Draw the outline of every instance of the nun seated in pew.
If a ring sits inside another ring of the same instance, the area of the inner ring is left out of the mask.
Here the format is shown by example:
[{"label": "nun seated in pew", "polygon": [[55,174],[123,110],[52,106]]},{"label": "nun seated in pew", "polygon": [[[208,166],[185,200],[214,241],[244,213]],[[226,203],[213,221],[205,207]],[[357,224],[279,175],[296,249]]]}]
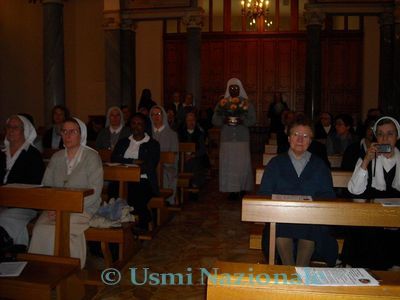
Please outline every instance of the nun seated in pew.
[{"label": "nun seated in pew", "polygon": [[[272,159],[265,168],[259,191],[259,194],[270,196],[273,194],[296,195],[306,195],[315,198],[335,198],[332,182],[331,172],[324,161],[316,155],[309,152],[308,149],[311,143],[313,136],[312,128],[309,122],[303,118],[299,118],[288,128],[288,139],[290,146],[288,151],[277,156]],[[312,258],[317,260],[326,262],[329,267],[335,265],[338,252],[338,247],[336,239],[331,236],[330,228],[322,225],[292,224],[277,224],[276,239],[277,248],[280,259],[284,265],[309,266]],[[269,240],[268,234],[269,230],[264,230],[263,237],[263,247],[266,251],[265,242]],[[268,258],[268,253],[263,252]]]},{"label": "nun seated in pew", "polygon": [[[400,153],[396,146],[396,144],[399,139],[400,126],[397,120],[391,117],[385,116],[377,120],[372,129],[376,138],[377,142],[371,143],[363,157],[358,159],[352,176],[348,184],[348,191],[353,194],[353,198],[371,199],[384,198],[400,198]],[[358,227],[349,229],[343,246],[342,259],[343,264],[355,267],[360,267],[369,268],[377,270],[385,270],[391,268],[400,270],[400,231],[398,228]]]},{"label": "nun seated in pew", "polygon": [[[70,217],[70,255],[75,258],[79,258],[81,263],[81,268],[85,267],[86,257],[86,242],[84,232],[89,226],[89,221],[99,208],[101,201],[101,195],[103,184],[103,169],[101,159],[97,152],[86,145],[87,131],[86,126],[82,121],[77,118],[70,118],[65,120],[61,128],[61,134],[65,148],[55,153],[52,157],[47,167],[42,181],[43,185],[51,187],[76,188],[84,188],[93,189],[94,193],[84,198],[84,208],[82,213],[72,213]],[[44,211],[39,217],[34,227],[29,252],[39,254],[50,255],[54,255],[55,223],[55,211]]]},{"label": "nun seated in pew", "polygon": [[[22,115],[13,115],[6,121],[6,135],[4,143],[4,149],[0,153],[0,184],[9,184],[13,183],[24,184],[39,184],[41,183],[45,167],[40,152],[32,145],[37,135],[35,129],[30,121]],[[36,215],[36,211],[32,209],[10,208],[0,207],[0,227],[2,227],[13,241],[14,245],[23,245],[25,252],[29,242],[28,232],[26,226]]]}]

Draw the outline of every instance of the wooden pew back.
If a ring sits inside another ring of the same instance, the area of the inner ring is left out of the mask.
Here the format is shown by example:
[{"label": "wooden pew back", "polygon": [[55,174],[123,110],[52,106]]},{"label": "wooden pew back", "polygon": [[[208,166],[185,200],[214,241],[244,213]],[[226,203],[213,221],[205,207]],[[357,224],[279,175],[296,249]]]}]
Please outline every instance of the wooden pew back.
[{"label": "wooden pew back", "polygon": [[186,153],[195,153],[196,151],[196,144],[194,143],[179,143],[179,172],[184,172],[184,168],[185,158]]},{"label": "wooden pew back", "polygon": [[106,149],[100,149],[98,150],[97,150],[100,157],[103,163],[104,162],[111,162],[111,158],[112,150]]},{"label": "wooden pew back", "polygon": [[159,184],[159,187],[162,188],[163,186],[163,174],[164,176],[163,164],[175,164],[176,160],[176,156],[177,154],[176,152],[172,152],[168,151],[170,152],[160,152],[160,159],[159,163],[157,167],[157,172]]},{"label": "wooden pew back", "polygon": [[[331,172],[333,183],[333,187],[338,188],[347,188],[347,185],[352,176],[352,172],[348,171],[332,170]],[[260,185],[264,171],[264,168],[257,168],[256,171],[256,177],[255,175],[256,181],[256,185]]]},{"label": "wooden pew back", "polygon": [[127,195],[127,182],[140,182],[140,166],[129,166],[119,165],[115,166],[105,165],[103,167],[104,176],[104,180],[111,181],[119,181],[119,196],[126,199]]},{"label": "wooden pew back", "polygon": [[3,186],[0,189],[0,206],[37,209],[42,210],[56,211],[56,219],[55,240],[54,255],[59,256],[69,256],[69,239],[70,213],[83,211],[83,205],[84,197],[93,194],[93,189],[77,189],[55,188],[18,188]]},{"label": "wooden pew back", "polygon": [[264,196],[253,196],[249,195],[244,198],[242,202],[242,221],[259,222],[270,222],[269,264],[274,264],[275,254],[275,245],[276,223],[310,224],[331,225],[356,226],[391,227],[400,227],[400,207],[391,207],[383,206],[378,203],[354,203],[347,199],[341,199],[322,201],[276,201]]},{"label": "wooden pew back", "polygon": [[400,299],[400,275],[396,272],[372,271],[373,275],[380,279],[380,286],[374,286],[348,287],[340,286],[315,286],[298,282],[296,274],[295,267],[291,266],[256,264],[218,261],[210,272],[212,276],[208,276],[207,289],[207,300],[228,299],[313,299],[349,299],[353,300],[366,299]]}]

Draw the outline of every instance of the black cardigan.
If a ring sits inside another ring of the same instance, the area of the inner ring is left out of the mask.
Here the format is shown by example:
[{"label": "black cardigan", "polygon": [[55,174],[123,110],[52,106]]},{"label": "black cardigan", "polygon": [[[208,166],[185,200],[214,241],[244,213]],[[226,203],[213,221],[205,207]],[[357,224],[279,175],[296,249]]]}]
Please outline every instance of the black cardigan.
[{"label": "black cardigan", "polygon": [[[16,183],[35,184],[39,184],[41,183],[45,168],[40,152],[33,146],[29,146],[28,150],[22,150],[19,156],[15,162],[9,174],[7,179],[7,183]],[[1,152],[0,157],[0,185],[2,185],[4,177],[6,174],[6,156],[4,152]]]},{"label": "black cardigan", "polygon": [[[160,156],[160,146],[158,142],[150,137],[149,141],[140,145],[138,159],[144,162],[140,165],[141,169],[141,174],[147,174],[148,179],[150,182],[152,190],[155,195],[159,195],[159,189],[156,169],[159,162]],[[119,140],[114,149],[111,156],[111,161],[120,163],[129,164],[135,163],[133,159],[128,159],[124,158],[124,154],[126,150],[129,146],[130,142],[129,138],[126,138]]]}]

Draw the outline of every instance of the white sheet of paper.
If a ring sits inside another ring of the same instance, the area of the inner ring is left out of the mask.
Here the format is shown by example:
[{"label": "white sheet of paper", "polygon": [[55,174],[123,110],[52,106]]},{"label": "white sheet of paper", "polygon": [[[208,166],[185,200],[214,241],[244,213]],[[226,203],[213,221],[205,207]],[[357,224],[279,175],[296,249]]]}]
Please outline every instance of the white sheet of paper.
[{"label": "white sheet of paper", "polygon": [[320,268],[300,267],[296,267],[296,271],[299,275],[302,281],[305,285],[322,286],[379,286],[379,282],[368,273],[365,269],[361,268]]},{"label": "white sheet of paper", "polygon": [[382,207],[383,206],[400,207],[400,198],[376,198],[378,199],[374,199],[374,203],[381,203]]},{"label": "white sheet of paper", "polygon": [[292,195],[276,194],[272,194],[271,200],[290,201],[301,201],[305,200],[312,201],[312,197],[308,195]]},{"label": "white sheet of paper", "polygon": [[27,263],[26,261],[20,261],[18,262],[4,262],[0,263],[0,277],[15,277],[19,276],[25,267]]}]

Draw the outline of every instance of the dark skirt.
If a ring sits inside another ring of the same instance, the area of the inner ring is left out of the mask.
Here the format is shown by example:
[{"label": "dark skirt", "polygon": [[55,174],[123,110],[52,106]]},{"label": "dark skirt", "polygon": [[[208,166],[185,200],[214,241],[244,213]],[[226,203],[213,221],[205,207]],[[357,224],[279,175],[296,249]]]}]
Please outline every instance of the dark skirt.
[{"label": "dark skirt", "polygon": [[391,230],[382,228],[370,227],[352,227],[348,229],[346,234],[341,258],[344,264],[348,264],[354,267],[370,268],[377,270],[385,270],[395,265],[400,265],[400,230]]},{"label": "dark skirt", "polygon": [[[295,240],[295,245],[297,245],[297,240],[301,239],[315,241],[315,250],[312,257],[312,260],[324,261],[330,266],[335,266],[338,253],[338,245],[336,239],[332,236],[330,227],[321,225],[292,224],[291,224],[277,224],[276,236],[279,237],[291,238]],[[269,248],[266,245],[269,239],[269,225],[267,230],[264,230],[263,237],[263,247],[265,250]],[[294,247],[295,255],[297,247]]]}]

